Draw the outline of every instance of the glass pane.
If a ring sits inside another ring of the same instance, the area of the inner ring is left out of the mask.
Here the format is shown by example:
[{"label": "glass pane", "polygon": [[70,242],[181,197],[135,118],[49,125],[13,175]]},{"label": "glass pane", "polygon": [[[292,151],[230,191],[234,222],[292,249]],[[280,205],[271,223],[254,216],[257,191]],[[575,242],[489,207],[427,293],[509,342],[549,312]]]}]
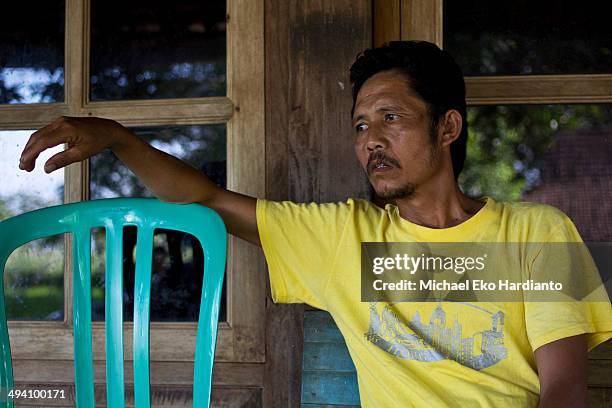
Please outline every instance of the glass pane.
[{"label": "glass pane", "polygon": [[[203,256],[201,245],[192,235],[174,231],[160,229],[155,231],[151,297],[151,321],[197,321],[202,282]],[[178,157],[203,172],[218,185],[226,187],[226,134],[225,125],[209,125],[205,126],[177,126],[133,128],[132,131],[157,148]],[[92,199],[116,197],[150,197],[151,193],[138,180],[111,152],[105,152],[90,159],[90,190]],[[95,229],[92,235],[92,292],[93,296],[92,315],[95,320],[104,320],[104,261],[105,240],[103,229]],[[133,313],[136,231],[135,227],[125,227],[124,232],[123,252],[124,284],[124,320],[132,321]],[[226,299],[224,286],[220,315],[220,321],[226,320]]]},{"label": "glass pane", "polygon": [[7,318],[11,320],[45,320],[62,321],[64,316],[64,291],[63,287],[64,265],[64,244],[63,235],[61,234],[31,242],[17,249],[10,255],[6,265],[4,278],[5,290],[5,301]]},{"label": "glass pane", "polygon": [[585,241],[612,241],[612,199],[612,105],[524,105],[472,107],[468,109],[469,127],[468,156],[460,180],[463,191],[473,196],[488,195],[500,200],[510,201],[521,200],[551,204],[567,213],[577,225]]},{"label": "glass pane", "polygon": [[91,0],[91,101],[110,100],[172,98],[220,96],[226,95],[226,0],[204,1],[183,0],[178,2],[155,2],[139,0],[127,2],[115,0]]},{"label": "glass pane", "polygon": [[29,0],[14,2],[4,2],[2,6],[3,19],[0,28],[0,104],[23,104],[61,102],[64,100],[64,32],[65,2],[61,0],[52,0],[43,2]]},{"label": "glass pane", "polygon": [[[151,321],[198,321],[200,300],[202,283],[203,253],[200,243],[192,235],[170,230],[157,229],[154,236],[151,293]],[[92,319],[97,320],[104,320],[105,312],[104,305],[105,293],[105,230],[97,227],[92,234]],[[123,313],[124,321],[133,321],[135,270],[137,229],[133,227],[125,227],[123,248],[124,258],[123,264],[124,272],[123,290],[124,308]],[[226,321],[225,293],[223,293],[219,321]]]},{"label": "glass pane", "polygon": [[[29,243],[19,248],[8,258],[4,279],[7,313],[8,319],[47,320],[63,320],[63,297],[64,243],[61,234]],[[64,174],[62,168],[50,174],[43,173],[42,164],[63,148],[57,147],[46,151],[39,156],[35,170],[30,173],[19,170],[18,166],[20,154],[33,130],[21,130],[17,131],[0,131],[0,172],[3,176],[0,186],[0,220],[28,211],[49,206],[63,203]]]},{"label": "glass pane", "polygon": [[59,169],[47,175],[43,169],[45,162],[53,155],[63,150],[62,145],[44,151],[37,159],[35,169],[31,172],[26,172],[19,169],[19,159],[27,141],[34,130],[12,130],[10,131],[0,131],[0,174],[2,174],[2,183],[0,183],[0,220],[28,211],[40,208],[63,203],[64,183],[64,169]]},{"label": "glass pane", "polygon": [[445,0],[444,5],[444,47],[454,56],[466,75],[547,74],[579,74],[610,73],[612,66],[612,31],[608,20],[612,12],[612,3],[593,0],[577,1],[564,1],[552,0],[530,1],[525,0],[498,2],[479,0],[453,1]]},{"label": "glass pane", "polygon": [[[226,134],[225,125],[197,125],[195,126],[175,126],[130,128],[134,133],[157,148],[175,156],[188,163],[209,176],[217,184],[225,188],[226,178]],[[95,156],[90,159],[90,195],[92,199],[119,197],[152,197],[152,195],[130,170],[126,167],[108,150]]]}]

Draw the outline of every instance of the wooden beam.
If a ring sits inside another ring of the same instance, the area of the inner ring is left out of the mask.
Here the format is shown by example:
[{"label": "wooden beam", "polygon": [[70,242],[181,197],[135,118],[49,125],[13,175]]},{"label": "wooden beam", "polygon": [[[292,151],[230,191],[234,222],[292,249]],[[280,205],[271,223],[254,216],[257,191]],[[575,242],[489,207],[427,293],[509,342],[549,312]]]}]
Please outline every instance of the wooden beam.
[{"label": "wooden beam", "polygon": [[[14,388],[22,390],[41,390],[48,396],[50,391],[60,390],[62,398],[21,398],[16,400],[16,406],[29,407],[72,407],[76,406],[74,384],[57,384],[50,386],[45,384],[27,383],[16,383]],[[213,386],[211,396],[211,407],[218,407],[262,407],[262,389],[258,387],[239,388],[219,386]],[[193,407],[191,386],[179,386],[151,385],[151,406],[158,407],[189,408]],[[94,388],[95,407],[106,407],[106,389],[104,383],[95,383]],[[134,390],[132,385],[125,385],[125,408],[134,408]]]},{"label": "wooden beam", "polygon": [[400,40],[401,36],[401,19],[400,0],[374,0],[373,30],[374,32],[374,46],[377,47],[381,46],[385,43],[396,40]]},{"label": "wooden beam", "polygon": [[207,98],[170,99],[161,99],[133,101],[94,102],[86,104],[78,113],[79,116],[93,116],[111,118],[127,126],[151,125],[188,124],[204,124],[225,123],[234,115],[234,105],[231,99],[226,97],[209,97]]},{"label": "wooden beam", "polygon": [[[29,359],[50,360],[54,359],[71,360],[74,354],[72,328],[65,324],[57,322],[41,322],[9,321],[9,330],[13,359]],[[196,323],[151,323],[151,361],[181,361],[186,362],[193,361],[195,349],[196,331]],[[235,331],[226,323],[219,323],[215,361],[228,362],[234,361],[235,346],[234,341]],[[92,324],[94,360],[103,360],[105,356],[105,331],[103,322],[96,322]],[[124,351],[126,359],[131,359],[133,331],[131,322],[124,324]]]},{"label": "wooden beam", "polygon": [[437,44],[441,49],[443,45],[443,0],[401,0],[401,40],[425,40]]},{"label": "wooden beam", "polygon": [[63,103],[55,103],[51,104],[32,104],[0,105],[0,123],[3,130],[35,130],[51,122],[61,116],[69,114],[69,108],[67,104]]},{"label": "wooden beam", "polygon": [[538,76],[506,76],[484,77],[466,77],[466,83],[467,101],[469,105],[526,104],[589,103],[612,103],[612,75],[560,75]]},{"label": "wooden beam", "polygon": [[[74,363],[70,360],[41,360],[27,359],[14,361],[14,377],[16,382],[33,382],[41,384],[54,384],[74,382]],[[213,371],[213,384],[223,386],[250,387],[259,387],[263,384],[264,363],[232,363],[216,362]],[[150,365],[150,380],[152,385],[193,385],[194,361],[184,362],[159,362],[153,361]],[[105,361],[95,360],[94,365],[94,381],[98,383],[105,383]],[[126,360],[124,365],[125,379],[126,384],[134,384],[133,365],[132,360]]]},{"label": "wooden beam", "polygon": [[[280,200],[288,198],[289,175],[287,152],[288,144],[290,101],[290,90],[293,86],[290,57],[292,16],[301,6],[299,1],[265,0],[265,30],[266,80],[265,84],[266,130],[266,151],[265,162],[266,198]],[[269,279],[265,268],[266,296],[266,357],[263,396],[263,407],[299,407],[301,400],[301,373],[303,338],[303,305],[275,305],[270,296]]]},{"label": "wooden beam", "polygon": [[612,404],[612,388],[598,387],[588,387],[588,402],[587,406],[591,408],[609,408]]},{"label": "wooden beam", "polygon": [[[264,0],[228,0],[228,96],[233,104],[233,115],[227,124],[228,170],[227,188],[231,190],[254,197],[264,197],[266,184],[265,163],[266,140],[265,135],[265,117],[264,4]],[[235,237],[230,237],[231,256],[228,266],[230,273],[228,283],[228,322],[233,332],[233,361],[250,362],[263,362],[265,358],[265,286],[266,282],[265,263],[261,249]]]},{"label": "wooden beam", "polygon": [[[352,101],[348,70],[359,51],[372,46],[372,4],[370,0],[339,0],[320,2],[301,0],[266,0],[266,197],[273,200],[316,201],[320,202],[342,200],[350,196],[363,196],[367,183],[355,158],[351,138],[351,122],[350,113]],[[263,402],[266,407],[299,407],[301,400],[301,372],[303,345],[303,305],[276,305],[268,298],[266,321],[266,369]]]},{"label": "wooden beam", "polygon": [[588,360],[588,367],[587,384],[590,386],[612,388],[612,360]]},{"label": "wooden beam", "polygon": [[599,345],[594,349],[589,352],[589,359],[603,359],[612,360],[612,340],[609,340]]}]

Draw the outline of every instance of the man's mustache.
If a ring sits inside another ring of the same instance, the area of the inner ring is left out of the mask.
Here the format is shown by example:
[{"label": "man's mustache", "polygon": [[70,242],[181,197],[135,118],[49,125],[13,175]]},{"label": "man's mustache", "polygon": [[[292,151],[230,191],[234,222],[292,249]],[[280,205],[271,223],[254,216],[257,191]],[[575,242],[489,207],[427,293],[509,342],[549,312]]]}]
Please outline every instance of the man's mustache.
[{"label": "man's mustache", "polygon": [[374,167],[382,163],[386,165],[391,166],[398,168],[402,168],[399,163],[396,159],[386,155],[382,150],[376,150],[369,156],[367,166],[366,165],[368,176],[372,173]]}]

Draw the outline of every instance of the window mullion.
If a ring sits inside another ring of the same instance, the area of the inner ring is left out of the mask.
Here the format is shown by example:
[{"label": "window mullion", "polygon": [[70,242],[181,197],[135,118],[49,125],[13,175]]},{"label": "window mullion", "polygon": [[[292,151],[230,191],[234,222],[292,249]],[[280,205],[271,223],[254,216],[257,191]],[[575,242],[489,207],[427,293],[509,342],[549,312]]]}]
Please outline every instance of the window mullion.
[{"label": "window mullion", "polygon": [[[88,85],[89,5],[89,0],[66,0],[65,61],[65,99],[68,109],[68,116],[79,116],[86,102]],[[88,160],[73,164],[65,168],[64,199],[65,203],[82,201],[88,198]],[[65,321],[68,325],[72,325],[72,270],[73,256],[72,237],[66,234],[65,244],[64,303]]]},{"label": "window mullion", "polygon": [[78,115],[85,103],[86,98],[87,78],[86,74],[89,36],[88,30],[89,22],[89,16],[87,11],[89,7],[89,0],[66,0],[66,24],[65,53],[65,100],[69,108],[70,115]]},{"label": "window mullion", "polygon": [[[68,114],[72,116],[80,116],[87,99],[88,79],[89,11],[89,0],[66,0],[65,81],[65,99],[68,106]],[[87,199],[87,170],[88,164],[85,162],[68,166],[65,173],[65,203],[76,202]]]}]

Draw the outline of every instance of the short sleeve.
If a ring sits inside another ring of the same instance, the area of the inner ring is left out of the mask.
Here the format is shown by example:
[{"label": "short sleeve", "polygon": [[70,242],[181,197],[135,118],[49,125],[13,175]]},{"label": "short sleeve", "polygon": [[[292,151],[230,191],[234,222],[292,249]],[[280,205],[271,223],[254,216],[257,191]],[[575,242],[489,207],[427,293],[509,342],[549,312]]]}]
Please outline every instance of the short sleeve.
[{"label": "short sleeve", "polygon": [[325,291],[331,276],[342,233],[351,207],[350,203],[300,204],[287,201],[277,202],[259,199],[257,203],[256,215],[260,240],[268,266],[272,296],[275,303],[306,303],[326,311]]},{"label": "short sleeve", "polygon": [[[556,221],[548,240],[542,246],[531,263],[530,276],[541,280],[554,279],[562,282],[566,285],[582,286],[580,296],[576,296],[578,289],[574,289],[568,298],[572,301],[566,301],[560,296],[551,301],[525,302],[525,318],[528,337],[533,350],[551,342],[576,335],[587,334],[587,342],[589,351],[612,337],[612,309],[604,284],[592,285],[596,279],[600,279],[598,271],[575,226],[567,216],[563,215]],[[583,297],[587,293],[585,287],[590,291],[590,296]]]}]

